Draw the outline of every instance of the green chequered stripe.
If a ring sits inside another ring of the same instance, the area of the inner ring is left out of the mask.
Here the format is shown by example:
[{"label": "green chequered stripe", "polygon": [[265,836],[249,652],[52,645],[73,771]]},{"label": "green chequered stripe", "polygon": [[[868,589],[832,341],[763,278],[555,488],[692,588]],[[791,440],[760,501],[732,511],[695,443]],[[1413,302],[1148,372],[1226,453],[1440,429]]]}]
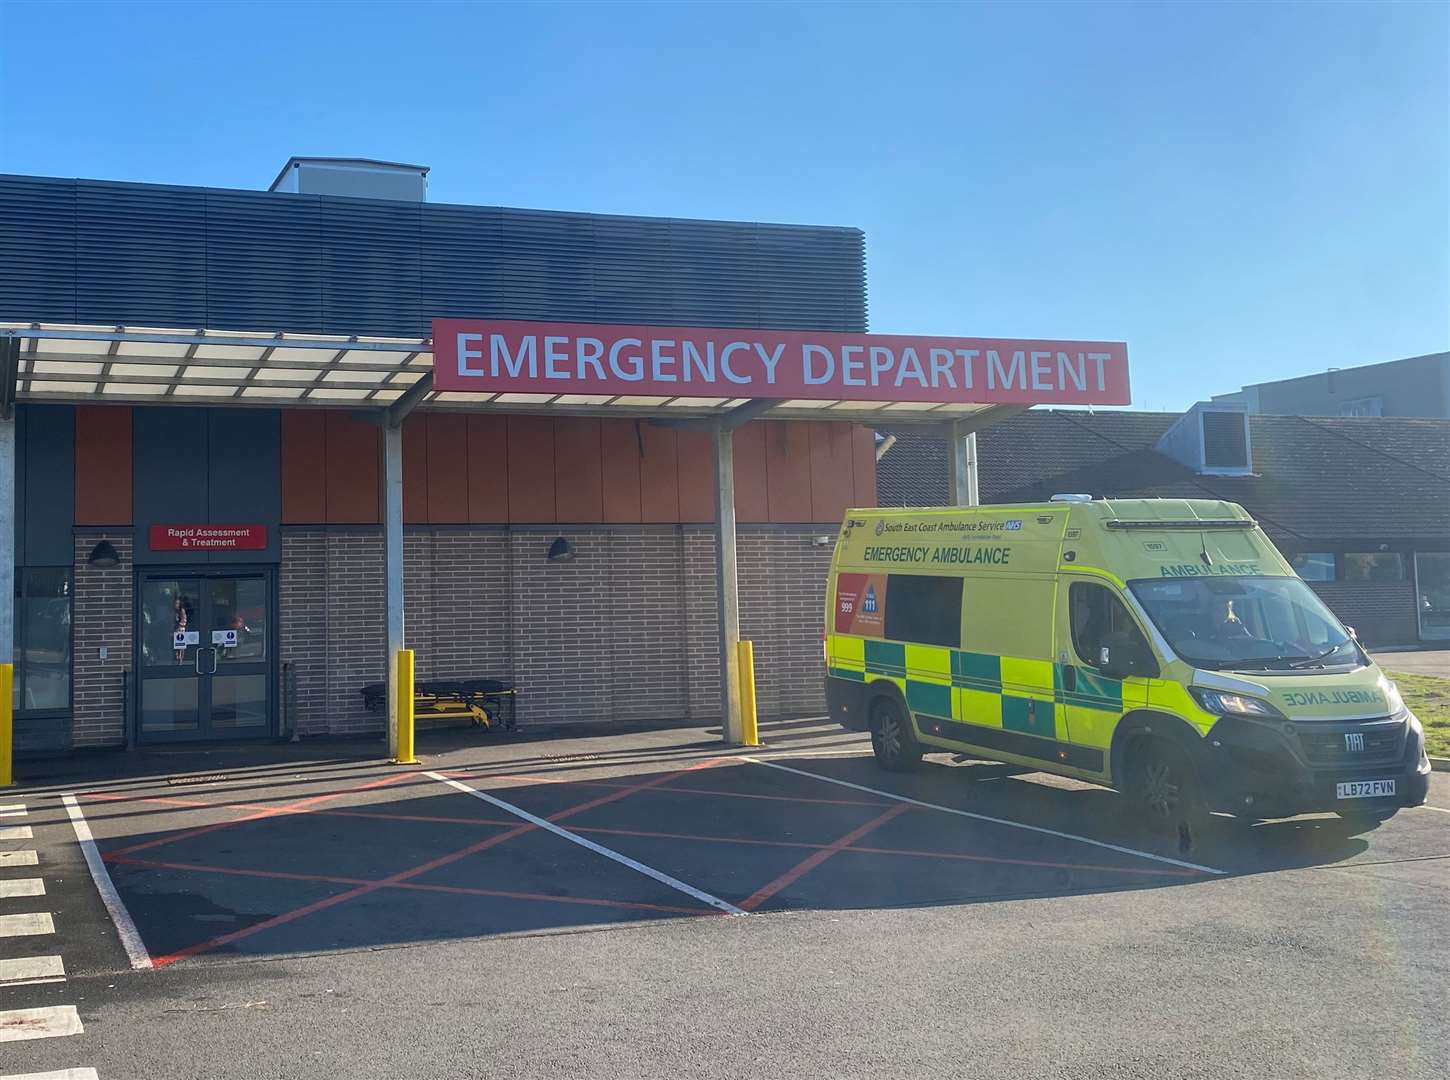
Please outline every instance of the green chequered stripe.
[{"label": "green chequered stripe", "polygon": [[864,657],[866,671],[873,673],[904,677],[906,673],[905,646],[901,644],[868,639],[865,643]]},{"label": "green chequered stripe", "polygon": [[1119,713],[1123,711],[1122,680],[1106,677],[1091,669],[1076,666],[1075,689],[1071,691],[1064,689],[1064,673],[1071,665],[1057,664],[1055,668],[1055,697],[1058,702],[1075,706]]},{"label": "green chequered stripe", "polygon": [[1047,738],[1056,738],[1056,707],[1052,702],[1004,694],[1002,698],[1002,725],[1004,729]]},{"label": "green chequered stripe", "polygon": [[954,686],[996,693],[1000,693],[1002,688],[1001,669],[1001,658],[997,655],[958,651],[954,650],[952,654],[952,681]]},{"label": "green chequered stripe", "polygon": [[856,681],[864,681],[865,677],[865,671],[858,669],[846,668],[832,665],[828,669],[829,676]]},{"label": "green chequered stripe", "polygon": [[908,707],[914,712],[949,718],[953,717],[952,706],[952,688],[946,685],[907,678],[906,695]]}]

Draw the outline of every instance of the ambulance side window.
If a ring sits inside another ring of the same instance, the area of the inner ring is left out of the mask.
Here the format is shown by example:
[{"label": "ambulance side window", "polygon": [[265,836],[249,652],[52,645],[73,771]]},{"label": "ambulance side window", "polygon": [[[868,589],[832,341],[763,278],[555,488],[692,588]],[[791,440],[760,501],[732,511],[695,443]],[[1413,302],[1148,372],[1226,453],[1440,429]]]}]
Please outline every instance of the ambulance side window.
[{"label": "ambulance side window", "polygon": [[889,574],[887,586],[887,606],[884,629],[887,640],[960,648],[962,579],[958,577],[939,577],[923,575]]},{"label": "ambulance side window", "polygon": [[1147,654],[1148,648],[1138,627],[1119,598],[1105,586],[1084,582],[1073,582],[1069,590],[1069,613],[1074,646],[1080,659],[1089,666],[1100,667],[1100,648],[1108,636],[1115,632],[1131,633]]}]

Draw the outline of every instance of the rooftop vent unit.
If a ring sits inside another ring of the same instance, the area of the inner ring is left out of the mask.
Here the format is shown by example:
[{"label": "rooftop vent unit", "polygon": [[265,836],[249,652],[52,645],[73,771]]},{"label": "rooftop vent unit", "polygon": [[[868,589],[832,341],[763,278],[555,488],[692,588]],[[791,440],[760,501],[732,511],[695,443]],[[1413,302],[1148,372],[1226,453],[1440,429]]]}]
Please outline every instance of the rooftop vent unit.
[{"label": "rooftop vent unit", "polygon": [[308,157],[291,157],[267,190],[276,192],[369,198],[398,201],[425,202],[429,167],[367,159]]},{"label": "rooftop vent unit", "polygon": [[1155,450],[1178,461],[1201,475],[1226,476],[1253,476],[1251,444],[1246,405],[1218,401],[1197,403],[1165,432],[1156,445]]}]

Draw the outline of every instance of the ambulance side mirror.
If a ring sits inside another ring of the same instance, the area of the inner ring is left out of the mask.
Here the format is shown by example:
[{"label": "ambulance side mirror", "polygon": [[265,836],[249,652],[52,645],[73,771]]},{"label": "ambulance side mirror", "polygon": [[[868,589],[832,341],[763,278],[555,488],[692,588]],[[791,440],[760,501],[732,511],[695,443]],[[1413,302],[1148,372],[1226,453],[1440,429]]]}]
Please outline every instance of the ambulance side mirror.
[{"label": "ambulance side mirror", "polygon": [[1125,631],[1117,631],[1107,635],[1100,646],[1099,666],[1104,674],[1114,678],[1143,677],[1155,677],[1159,674],[1156,662],[1139,636]]}]

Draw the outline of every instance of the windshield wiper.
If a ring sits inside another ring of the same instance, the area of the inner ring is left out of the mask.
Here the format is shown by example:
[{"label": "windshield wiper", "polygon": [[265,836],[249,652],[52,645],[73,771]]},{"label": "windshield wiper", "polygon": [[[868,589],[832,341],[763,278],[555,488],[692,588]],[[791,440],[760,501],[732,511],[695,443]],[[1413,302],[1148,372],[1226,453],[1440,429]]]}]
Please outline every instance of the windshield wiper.
[{"label": "windshield wiper", "polygon": [[1317,654],[1292,662],[1288,665],[1292,670],[1311,666],[1336,652],[1351,641],[1347,636],[1345,639],[1326,650]]}]

